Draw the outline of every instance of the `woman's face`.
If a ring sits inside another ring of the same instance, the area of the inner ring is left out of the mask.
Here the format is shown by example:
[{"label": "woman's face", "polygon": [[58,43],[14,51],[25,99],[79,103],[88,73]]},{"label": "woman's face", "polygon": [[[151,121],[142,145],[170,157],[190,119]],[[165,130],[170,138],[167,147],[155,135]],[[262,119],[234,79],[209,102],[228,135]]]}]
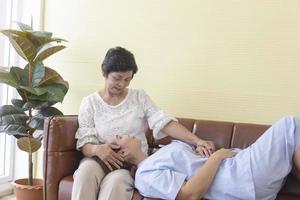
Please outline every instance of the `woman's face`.
[{"label": "woman's face", "polygon": [[122,94],[129,85],[131,80],[132,80],[133,75],[133,71],[128,71],[124,72],[111,72],[107,75],[106,80],[106,86],[108,90],[110,93],[115,95]]}]

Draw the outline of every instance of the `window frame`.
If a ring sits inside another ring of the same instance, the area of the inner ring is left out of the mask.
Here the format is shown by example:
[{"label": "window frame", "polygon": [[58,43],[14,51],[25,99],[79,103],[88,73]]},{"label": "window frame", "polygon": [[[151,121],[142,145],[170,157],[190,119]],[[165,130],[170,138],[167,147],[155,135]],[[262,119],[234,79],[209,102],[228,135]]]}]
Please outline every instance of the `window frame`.
[{"label": "window frame", "polygon": [[[15,139],[12,137],[4,133],[1,133],[0,138],[1,149],[0,150],[0,158],[2,158],[0,165],[2,165],[0,173],[0,184],[9,182],[13,180],[14,173],[15,143]],[[11,48],[7,39],[3,35],[3,40],[0,40],[2,44],[0,48],[2,47],[0,57],[0,69],[5,70],[9,70],[10,63],[11,59]],[[0,23],[6,27],[11,27],[12,15],[12,10],[13,0],[5,0],[5,12],[0,12],[0,18],[5,20]],[[0,105],[4,105],[9,103],[9,101],[12,97],[12,88],[4,84],[0,84],[1,90],[0,89],[1,94]]]},{"label": "window frame", "polygon": [[[3,5],[0,10],[0,28],[3,29],[17,28],[16,24],[12,22],[19,21],[29,24],[32,23],[32,17],[34,22],[33,27],[36,30],[42,30],[42,25],[44,5],[44,0],[29,0],[25,2],[17,0],[3,0]],[[20,174],[26,173],[27,175],[27,170],[22,166],[15,166],[20,164],[18,160],[14,160],[19,151],[16,147],[16,138],[5,133],[0,133],[0,145],[4,145],[0,149],[0,165],[4,165],[0,169],[0,184],[4,185],[9,182],[10,182]],[[9,70],[10,66],[24,66],[24,61],[20,59],[20,58],[15,51],[11,46],[7,38],[1,34],[0,37],[0,57],[0,69]],[[0,83],[0,105],[10,104],[10,99],[15,98],[19,98],[16,90],[8,85]],[[0,197],[2,192],[0,188]],[[23,159],[28,159],[26,158],[20,158]]]}]

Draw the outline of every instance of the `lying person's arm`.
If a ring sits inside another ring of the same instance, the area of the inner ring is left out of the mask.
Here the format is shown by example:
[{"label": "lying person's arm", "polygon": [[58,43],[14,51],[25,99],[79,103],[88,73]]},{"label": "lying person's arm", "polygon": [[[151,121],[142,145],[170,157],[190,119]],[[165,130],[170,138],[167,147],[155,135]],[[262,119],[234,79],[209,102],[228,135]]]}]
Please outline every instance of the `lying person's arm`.
[{"label": "lying person's arm", "polygon": [[180,190],[177,196],[177,200],[195,199],[199,199],[204,196],[204,195],[208,190],[218,170],[219,166],[223,159],[231,157],[232,157],[237,153],[235,153],[228,149],[220,149],[211,155],[204,165],[200,168],[197,171],[194,176],[183,185]]}]

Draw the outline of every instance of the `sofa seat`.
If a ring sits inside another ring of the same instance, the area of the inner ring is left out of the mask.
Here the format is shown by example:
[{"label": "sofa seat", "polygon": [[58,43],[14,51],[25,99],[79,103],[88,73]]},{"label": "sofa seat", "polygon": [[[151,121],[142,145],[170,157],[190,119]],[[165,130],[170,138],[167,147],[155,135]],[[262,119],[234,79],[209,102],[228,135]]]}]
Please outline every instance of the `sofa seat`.
[{"label": "sofa seat", "polygon": [[71,189],[73,185],[73,176],[71,175],[69,176],[67,176],[62,179],[59,184],[59,188],[58,199],[61,200],[70,200],[71,198],[71,194],[72,190]]},{"label": "sofa seat", "polygon": [[[296,179],[294,177],[290,177],[287,181],[286,187],[283,188],[280,195],[277,199],[278,200],[298,200],[300,199],[299,195],[300,191],[300,186]],[[58,200],[70,200],[71,198],[71,189],[73,185],[73,176],[69,176],[65,177],[60,181],[59,188]],[[154,199],[146,198],[145,198],[141,195],[135,189],[135,191],[133,195],[132,200],[152,200]]]}]

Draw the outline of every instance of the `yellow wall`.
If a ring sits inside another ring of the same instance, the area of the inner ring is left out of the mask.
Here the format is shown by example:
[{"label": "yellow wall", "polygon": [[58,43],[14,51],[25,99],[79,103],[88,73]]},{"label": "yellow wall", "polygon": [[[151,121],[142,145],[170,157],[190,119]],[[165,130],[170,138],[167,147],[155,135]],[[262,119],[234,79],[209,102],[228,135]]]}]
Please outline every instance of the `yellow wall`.
[{"label": "yellow wall", "polygon": [[56,36],[62,37],[69,40],[68,48],[49,59],[47,63],[58,71],[70,84],[70,89],[63,104],[59,107],[67,114],[76,114],[82,97],[103,87],[104,80],[101,75],[100,64],[107,49],[119,45],[127,48],[135,54],[140,69],[130,86],[134,88],[144,88],[147,92],[158,105],[176,116],[220,120],[225,120],[246,122],[271,123],[285,115],[300,115],[300,0],[232,0],[220,1],[212,0],[208,1],[194,0],[185,1],[163,0],[112,0],[108,1],[98,0],[45,0],[45,29],[54,32]]}]

